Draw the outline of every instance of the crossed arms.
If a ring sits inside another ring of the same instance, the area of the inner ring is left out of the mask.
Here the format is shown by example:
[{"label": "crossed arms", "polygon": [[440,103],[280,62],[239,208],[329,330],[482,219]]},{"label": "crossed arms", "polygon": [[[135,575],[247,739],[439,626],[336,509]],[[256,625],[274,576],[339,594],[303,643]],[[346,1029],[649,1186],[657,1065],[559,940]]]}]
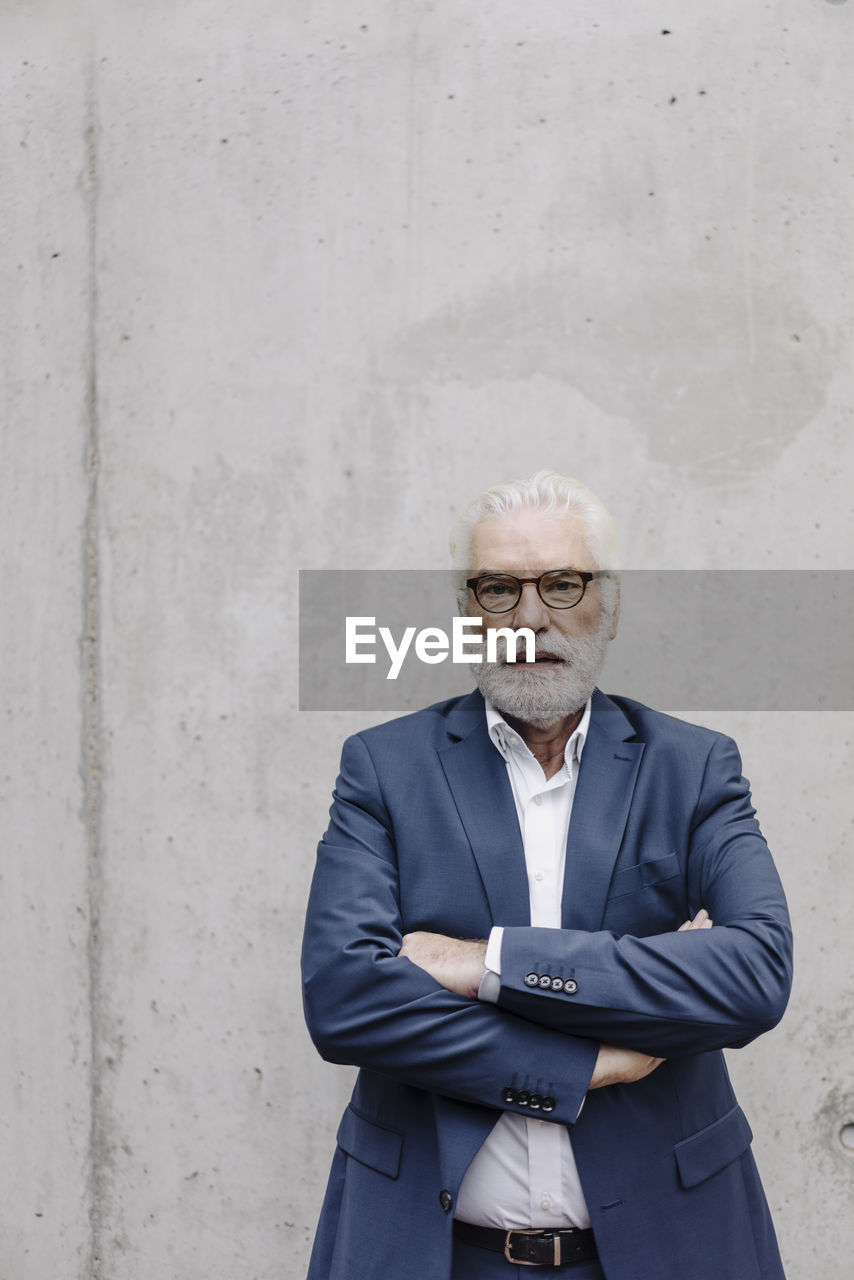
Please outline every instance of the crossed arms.
[{"label": "crossed arms", "polygon": [[[589,1086],[624,1078],[625,1060],[614,1065],[612,1050],[628,1050],[645,1058],[649,1071],[657,1060],[746,1043],[778,1022],[787,1001],[791,972],[791,938],[783,893],[764,842],[756,826],[735,747],[717,738],[706,766],[708,785],[695,810],[690,854],[691,900],[706,905],[716,927],[693,927],[645,938],[610,933],[513,927],[504,930],[500,1002],[493,1006],[442,984],[415,953],[412,936],[405,940],[393,826],[369,747],[359,735],[346,743],[329,828],[321,844],[309,905],[303,956],[305,1009],[310,1033],[325,1059],[364,1066],[424,1089],[499,1109],[508,1080],[555,1098],[553,1121],[573,1124]],[[529,989],[523,980],[534,959],[552,973],[573,972],[580,978],[577,999]]]},{"label": "crossed arms", "polygon": [[[424,931],[418,931],[404,936],[400,953],[429,974],[446,989],[471,999],[477,999],[485,967],[487,942],[462,940]],[[665,1060],[631,1049],[602,1044],[599,1048],[592,1076],[588,1088],[592,1090],[616,1083],[633,1083],[643,1078],[657,1068]],[[702,908],[693,919],[685,922],[679,927],[678,932],[713,928],[713,923],[706,910]]]}]

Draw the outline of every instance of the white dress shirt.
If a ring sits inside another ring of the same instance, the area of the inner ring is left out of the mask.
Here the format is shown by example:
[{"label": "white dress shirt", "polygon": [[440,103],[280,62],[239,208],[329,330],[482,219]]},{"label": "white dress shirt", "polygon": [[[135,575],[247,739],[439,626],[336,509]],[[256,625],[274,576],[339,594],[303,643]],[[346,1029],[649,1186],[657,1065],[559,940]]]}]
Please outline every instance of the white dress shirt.
[{"label": "white dress shirt", "polygon": [[[568,1129],[563,1125],[504,1111],[471,1164],[460,1186],[455,1217],[476,1225],[502,1228],[559,1227],[590,1227],[590,1219],[576,1167]],[[490,738],[506,763],[521,831],[527,870],[532,926],[559,928],[567,838],[579,764],[590,721],[591,705],[588,700],[581,721],[567,743],[562,768],[549,780],[530,749],[488,701],[485,707]],[[503,931],[500,926],[491,930],[486,957],[487,972],[479,990],[479,998],[496,1001],[500,985],[500,953]]]}]

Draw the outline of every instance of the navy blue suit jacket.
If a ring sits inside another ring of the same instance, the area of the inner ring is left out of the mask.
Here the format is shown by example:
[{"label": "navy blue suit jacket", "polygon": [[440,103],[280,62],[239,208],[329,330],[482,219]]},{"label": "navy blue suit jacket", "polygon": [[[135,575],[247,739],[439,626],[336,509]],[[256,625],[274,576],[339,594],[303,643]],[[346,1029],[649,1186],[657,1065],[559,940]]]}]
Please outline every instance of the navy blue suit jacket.
[{"label": "navy blue suit jacket", "polygon": [[[737,750],[728,738],[596,691],[568,837],[561,930],[531,927],[524,852],[506,767],[488,736],[482,697],[476,692],[358,734],[345,743],[329,827],[319,847],[303,949],[304,997],[308,1028],[324,1059],[362,1068],[345,1113],[308,1275],[316,1280],[449,1280],[453,1205],[464,1172],[503,1109],[529,1115],[525,1095],[538,1094],[552,1108],[542,1117],[568,1126],[607,1280],[778,1280],[783,1274],[768,1210],[749,1147],[751,1131],[733,1093],[720,1049],[745,1044],[780,1020],[791,985],[791,932],[782,888],[754,814]],[[499,1004],[471,1001],[447,991],[399,953],[403,933],[423,929],[463,938],[485,938],[493,925],[505,926]],[[578,1114],[602,1042],[641,1050],[668,1060],[643,1081],[593,1090]],[[704,906],[715,928],[677,934],[677,927]],[[530,986],[530,974],[565,979],[562,990]]]}]

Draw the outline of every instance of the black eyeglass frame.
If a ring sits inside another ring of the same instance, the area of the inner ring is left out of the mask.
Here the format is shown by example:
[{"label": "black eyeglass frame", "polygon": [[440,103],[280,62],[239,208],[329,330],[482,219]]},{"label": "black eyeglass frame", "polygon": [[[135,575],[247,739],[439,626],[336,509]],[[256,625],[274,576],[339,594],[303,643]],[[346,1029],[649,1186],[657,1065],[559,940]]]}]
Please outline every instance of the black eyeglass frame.
[{"label": "black eyeglass frame", "polygon": [[[524,585],[531,583],[536,584],[537,592],[545,607],[562,610],[576,607],[584,597],[587,586],[592,581],[609,576],[609,570],[581,571],[571,568],[564,568],[548,571],[538,577],[519,578],[514,575],[500,572],[483,574],[466,580],[466,587],[472,590],[479,605],[487,612],[498,614],[510,612],[515,608],[521,598]],[[561,574],[571,574],[580,579],[582,583],[582,589],[577,599],[568,604],[557,604],[547,601],[543,595],[542,584],[543,580]],[[477,588],[479,583],[488,579],[497,579],[517,584],[517,593],[512,602],[502,609],[491,608],[480,599]]]}]

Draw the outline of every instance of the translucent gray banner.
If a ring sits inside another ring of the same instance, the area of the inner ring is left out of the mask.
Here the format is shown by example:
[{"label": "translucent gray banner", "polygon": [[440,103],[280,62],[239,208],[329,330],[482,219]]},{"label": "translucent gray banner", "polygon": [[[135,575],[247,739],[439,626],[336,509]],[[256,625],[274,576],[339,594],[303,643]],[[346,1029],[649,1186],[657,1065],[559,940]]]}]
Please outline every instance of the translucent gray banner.
[{"label": "translucent gray banner", "polygon": [[[854,571],[673,571],[624,571],[619,632],[611,647],[599,685],[607,692],[629,696],[660,710],[765,710],[798,711],[854,710]],[[473,685],[472,666],[453,659],[457,609],[452,575],[445,571],[308,571],[300,571],[300,709],[403,713],[470,690]],[[458,656],[473,649],[457,634]]]}]

